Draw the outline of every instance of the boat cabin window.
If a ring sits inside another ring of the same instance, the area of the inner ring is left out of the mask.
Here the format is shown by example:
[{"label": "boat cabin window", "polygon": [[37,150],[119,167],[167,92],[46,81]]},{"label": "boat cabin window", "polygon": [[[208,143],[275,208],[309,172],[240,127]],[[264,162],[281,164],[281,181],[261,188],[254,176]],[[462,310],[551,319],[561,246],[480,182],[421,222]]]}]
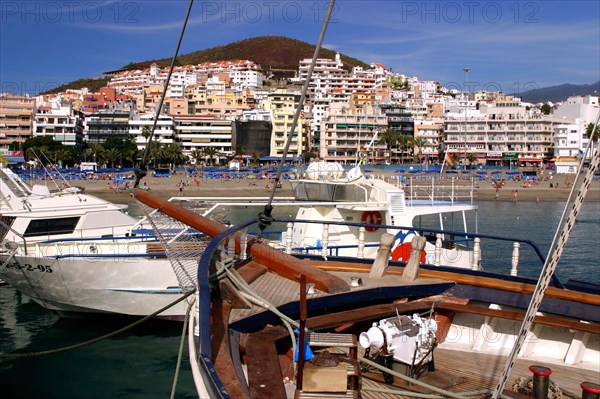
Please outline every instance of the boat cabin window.
[{"label": "boat cabin window", "polygon": [[294,188],[294,195],[297,200],[314,201],[356,202],[366,201],[368,194],[365,188],[354,185],[317,182],[299,182]]},{"label": "boat cabin window", "polygon": [[68,218],[46,219],[31,220],[23,235],[26,237],[34,236],[68,234],[73,233],[80,218],[78,217],[66,217]]}]

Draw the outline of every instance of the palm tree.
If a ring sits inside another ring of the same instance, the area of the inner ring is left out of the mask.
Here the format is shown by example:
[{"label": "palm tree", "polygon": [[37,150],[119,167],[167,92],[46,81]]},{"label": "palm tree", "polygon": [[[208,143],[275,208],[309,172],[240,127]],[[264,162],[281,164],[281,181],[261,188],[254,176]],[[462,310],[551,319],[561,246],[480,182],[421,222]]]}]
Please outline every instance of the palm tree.
[{"label": "palm tree", "polygon": [[395,129],[391,128],[387,128],[380,134],[379,144],[385,144],[390,155],[390,164],[391,162],[392,147],[398,145],[398,141],[399,135]]},{"label": "palm tree", "polygon": [[170,143],[165,149],[165,154],[167,158],[168,159],[174,164],[179,163],[185,160],[187,158],[186,157],[183,153],[180,145],[176,143]]},{"label": "palm tree", "polygon": [[594,146],[593,146],[596,141],[600,140],[600,129],[592,123],[589,123],[586,127],[586,134],[588,138],[591,142],[590,149],[590,157],[594,152]]},{"label": "palm tree", "polygon": [[469,163],[469,165],[473,165],[474,162],[476,162],[477,158],[476,154],[472,153],[468,153],[467,155],[467,159]]},{"label": "palm tree", "polygon": [[414,137],[410,135],[404,134],[400,134],[398,137],[398,142],[400,146],[401,152],[401,163],[404,164],[404,156],[405,150],[408,150],[408,147],[413,143]]},{"label": "palm tree", "polygon": [[122,155],[120,151],[116,148],[114,147],[107,150],[106,149],[105,156],[105,160],[110,163],[112,168],[114,168],[114,163],[120,159]]},{"label": "palm tree", "polygon": [[42,161],[42,159],[38,159],[38,157],[41,157],[41,153],[45,151],[47,151],[47,147],[41,147],[33,146],[26,149],[26,156],[28,160],[40,161],[44,164],[46,163]]},{"label": "palm tree", "polygon": [[49,159],[50,157],[55,165],[62,161],[64,166],[64,164],[65,164],[73,158],[73,154],[71,150],[71,149],[68,148],[63,146],[48,152]]},{"label": "palm tree", "polygon": [[260,154],[256,151],[252,153],[253,164],[258,165],[260,161]]},{"label": "palm tree", "polygon": [[160,163],[162,160],[166,158],[165,150],[161,143],[157,141],[152,141],[149,146],[148,150],[148,154],[149,156],[153,161],[154,166],[156,167],[158,161]]},{"label": "palm tree", "polygon": [[209,158],[209,164],[212,164],[213,158],[218,152],[216,148],[214,147],[205,147],[203,150],[203,154]]},{"label": "palm tree", "polygon": [[150,126],[145,125],[147,126],[143,126],[141,133],[141,135],[145,140],[146,144],[148,141],[148,140],[152,133]]},{"label": "palm tree", "polygon": [[412,143],[416,149],[415,156],[419,156],[423,147],[427,145],[427,143],[428,143],[426,139],[422,137],[415,137],[412,139]]},{"label": "palm tree", "polygon": [[89,145],[89,150],[92,156],[93,162],[97,162],[99,159],[100,161],[104,160],[105,150],[104,146],[98,143],[93,143]]},{"label": "palm tree", "polygon": [[196,165],[197,165],[199,161],[203,156],[204,155],[202,150],[200,149],[194,149],[191,153],[192,157],[195,159]]},{"label": "palm tree", "polygon": [[242,159],[245,154],[246,154],[246,150],[244,146],[242,145],[237,145],[234,150],[234,158]]},{"label": "palm tree", "polygon": [[131,148],[129,147],[125,149],[124,150],[122,155],[125,160],[130,162],[134,166],[136,162],[136,157],[138,156],[138,152],[137,148]]}]

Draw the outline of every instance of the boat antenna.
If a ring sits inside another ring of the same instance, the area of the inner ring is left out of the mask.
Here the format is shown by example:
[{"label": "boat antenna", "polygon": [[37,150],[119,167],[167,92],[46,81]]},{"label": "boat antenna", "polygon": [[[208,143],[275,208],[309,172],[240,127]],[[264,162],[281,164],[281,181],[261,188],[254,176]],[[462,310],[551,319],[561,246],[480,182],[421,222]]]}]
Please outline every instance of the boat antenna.
[{"label": "boat antenna", "polygon": [[273,208],[272,204],[275,194],[277,186],[280,181],[284,163],[286,159],[292,139],[298,123],[299,118],[310,82],[327,28],[334,6],[336,0],[330,0],[328,8],[313,56],[303,87],[294,116],[292,124],[287,136],[286,142],[279,165],[278,164],[277,172],[268,202],[265,206],[263,211],[258,214],[258,219],[259,231],[257,239],[260,240],[264,229],[271,224],[272,220],[271,212]]},{"label": "boat antenna", "polygon": [[[41,157],[36,153],[34,149],[31,149],[32,152],[35,158],[37,158],[40,162],[45,173],[45,176],[49,176],[51,181],[52,181],[57,189],[60,190],[60,188],[56,181],[48,169],[45,165],[45,164]],[[40,150],[40,154],[44,157],[46,162],[49,164],[53,165],[53,163],[42,150]],[[54,166],[54,168],[59,175],[60,175],[60,173]]]},{"label": "boat antenna", "polygon": [[156,110],[154,119],[150,134],[146,143],[143,156],[140,165],[134,170],[135,178],[133,188],[137,188],[141,179],[147,174],[147,159],[150,145],[152,141],[159,117],[161,113],[163,104],[172,73],[175,65],[176,60],[184,34],[191,10],[193,4],[193,0],[189,0],[187,11],[184,19],[178,40],[171,62],[170,66],[163,88],[160,100]]},{"label": "boat antenna", "polygon": [[[492,399],[498,399],[501,395],[511,370],[521,349],[541,303],[543,299],[545,291],[548,287],[566,243],[574,226],[585,197],[594,175],[600,165],[600,150],[598,149],[593,153],[591,161],[587,171],[579,187],[579,190],[569,213],[565,223],[566,214],[574,194],[575,188],[573,184],[558,226],[562,226],[560,233],[557,227],[552,243],[530,303],[514,345],[508,358],[503,372],[496,388],[492,395]],[[588,152],[593,141],[593,131],[598,128],[600,120],[600,114],[598,114],[586,150],[584,154]],[[580,177],[584,162],[584,157],[582,157],[578,167],[576,176]]]}]

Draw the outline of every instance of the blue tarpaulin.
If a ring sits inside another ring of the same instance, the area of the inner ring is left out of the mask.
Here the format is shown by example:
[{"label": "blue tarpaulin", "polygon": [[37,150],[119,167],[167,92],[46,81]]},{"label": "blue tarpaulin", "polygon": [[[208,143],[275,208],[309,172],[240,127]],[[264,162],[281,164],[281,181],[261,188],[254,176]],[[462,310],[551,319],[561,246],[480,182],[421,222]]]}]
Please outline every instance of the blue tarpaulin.
[{"label": "blue tarpaulin", "polygon": [[9,156],[3,155],[2,158],[9,164],[11,164],[24,163],[25,161],[24,157],[20,156]]}]

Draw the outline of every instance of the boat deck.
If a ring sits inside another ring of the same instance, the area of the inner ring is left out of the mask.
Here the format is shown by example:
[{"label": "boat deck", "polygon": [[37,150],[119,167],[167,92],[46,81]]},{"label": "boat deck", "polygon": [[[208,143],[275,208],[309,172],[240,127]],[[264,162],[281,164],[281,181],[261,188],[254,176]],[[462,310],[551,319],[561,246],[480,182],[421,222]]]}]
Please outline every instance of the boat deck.
[{"label": "boat deck", "polygon": [[[263,300],[277,307],[292,302],[299,301],[300,297],[299,283],[279,276],[272,273],[265,273],[256,279],[251,286],[255,293]],[[428,278],[420,278],[413,282],[407,282],[403,281],[397,276],[386,275],[384,278],[369,278],[367,274],[361,273],[337,272],[331,274],[343,278],[350,286],[352,277],[359,277],[362,281],[362,285],[357,287],[352,287],[353,292],[372,288],[391,287],[413,286],[437,284],[448,284],[448,281]],[[246,318],[266,310],[262,307],[256,305],[249,309],[236,309],[232,310],[230,318],[230,323]],[[328,295],[321,291],[315,289],[313,293],[307,295],[308,300]]]},{"label": "boat deck", "polygon": [[[506,357],[474,352],[464,352],[437,348],[435,352],[435,372],[427,372],[418,380],[426,383],[455,392],[477,391],[483,389],[494,389],[504,369]],[[581,398],[580,384],[585,381],[589,381],[597,383],[600,379],[600,373],[594,371],[536,362],[530,360],[518,359],[514,366],[508,379],[505,389],[510,390],[518,377],[530,378],[533,374],[528,368],[533,365],[540,365],[550,368],[553,372],[550,378],[562,391],[563,395]],[[369,391],[363,388],[410,389],[422,392],[429,392],[423,388],[414,386],[409,388],[406,382],[396,377],[393,385],[385,385],[380,371],[363,374],[362,385],[362,397],[366,399],[381,399],[396,398],[400,396],[383,393]]]}]

